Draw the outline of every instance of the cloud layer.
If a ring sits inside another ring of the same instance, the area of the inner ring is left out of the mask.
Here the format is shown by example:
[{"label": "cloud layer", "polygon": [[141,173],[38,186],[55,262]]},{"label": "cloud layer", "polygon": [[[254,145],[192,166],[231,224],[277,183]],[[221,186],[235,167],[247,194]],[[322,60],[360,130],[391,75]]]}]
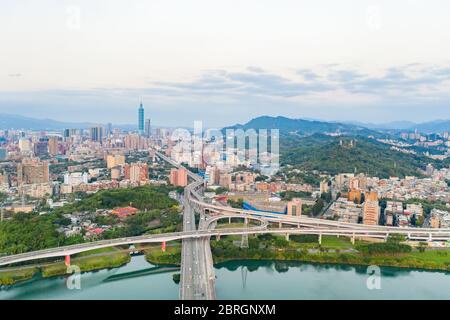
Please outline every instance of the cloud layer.
[{"label": "cloud layer", "polygon": [[240,70],[212,70],[206,71],[189,81],[172,82],[168,81],[150,82],[145,86],[138,88],[126,88],[114,87],[85,90],[46,90],[27,92],[3,92],[0,98],[0,112],[15,112],[27,115],[48,117],[63,120],[92,121],[92,118],[104,118],[104,122],[134,123],[135,119],[135,112],[140,99],[144,100],[148,116],[154,119],[155,123],[171,125],[189,125],[195,120],[202,120],[213,126],[227,125],[236,122],[244,122],[255,116],[264,115],[284,115],[297,118],[316,118],[328,120],[354,120],[372,122],[387,122],[395,120],[409,120],[418,121],[450,118],[450,68],[446,66],[434,66],[419,64],[408,64],[370,72],[335,64],[313,68],[275,72],[253,66]]}]

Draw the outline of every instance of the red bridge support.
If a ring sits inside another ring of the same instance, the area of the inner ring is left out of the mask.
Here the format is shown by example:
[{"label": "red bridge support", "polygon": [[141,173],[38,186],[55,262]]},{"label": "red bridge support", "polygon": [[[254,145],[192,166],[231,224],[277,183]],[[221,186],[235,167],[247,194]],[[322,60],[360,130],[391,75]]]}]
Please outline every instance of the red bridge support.
[{"label": "red bridge support", "polygon": [[66,255],[68,256],[65,256],[65,264],[68,268],[71,264],[71,262],[70,255]]},{"label": "red bridge support", "polygon": [[162,251],[165,252],[166,252],[166,242],[164,242],[166,241],[162,242]]}]

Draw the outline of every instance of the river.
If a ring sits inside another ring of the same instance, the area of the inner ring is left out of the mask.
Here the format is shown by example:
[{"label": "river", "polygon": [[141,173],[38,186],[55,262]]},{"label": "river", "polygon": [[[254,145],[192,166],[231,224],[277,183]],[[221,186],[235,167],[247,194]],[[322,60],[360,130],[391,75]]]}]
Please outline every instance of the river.
[{"label": "river", "polygon": [[[295,299],[450,299],[450,273],[391,268],[385,267],[381,268],[380,289],[369,290],[366,283],[369,276],[366,267],[361,267],[338,265],[322,265],[294,262],[240,261],[224,263],[216,266],[216,291],[218,299],[276,299],[280,300]],[[0,299],[81,299],[132,299],[143,300],[166,299],[178,299],[179,285],[173,282],[173,274],[178,273],[172,269],[158,269],[145,261],[144,256],[135,256],[125,267],[82,274],[80,279],[81,289],[68,290],[65,277],[44,279],[37,277],[30,281],[0,291]]]}]

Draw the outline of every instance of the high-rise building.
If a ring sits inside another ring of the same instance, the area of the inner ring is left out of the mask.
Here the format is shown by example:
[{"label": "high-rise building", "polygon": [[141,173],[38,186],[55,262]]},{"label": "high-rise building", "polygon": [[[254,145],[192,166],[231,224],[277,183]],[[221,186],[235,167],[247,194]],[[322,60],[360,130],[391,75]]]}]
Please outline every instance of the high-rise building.
[{"label": "high-rise building", "polygon": [[48,143],[49,139],[45,137],[41,138],[34,144],[34,152],[37,157],[48,155]]},{"label": "high-rise building", "polygon": [[151,119],[147,118],[149,119],[146,119],[145,124],[145,136],[146,138],[150,138],[151,136]]},{"label": "high-rise building", "polygon": [[107,168],[109,169],[113,168],[117,166],[121,166],[125,165],[125,157],[126,156],[117,154],[115,155],[108,155],[106,160],[107,162]]},{"label": "high-rise building", "polygon": [[289,201],[287,207],[287,214],[291,216],[301,216],[302,212],[302,202],[300,198],[293,198],[292,201]]},{"label": "high-rise building", "polygon": [[31,150],[31,143],[29,139],[25,138],[20,138],[19,141],[19,147],[20,151],[24,153],[26,152],[30,152]]},{"label": "high-rise building", "polygon": [[106,137],[109,139],[111,136],[113,131],[112,130],[112,123],[108,123],[106,129]]},{"label": "high-rise building", "polygon": [[70,136],[70,129],[64,129],[63,134],[63,138],[69,138]]},{"label": "high-rise building", "polygon": [[125,179],[129,180],[134,183],[135,182],[140,182],[147,181],[149,176],[148,167],[147,163],[138,162],[137,163],[127,164],[124,167],[124,169]]},{"label": "high-rise building", "polygon": [[99,142],[101,143],[103,139],[103,127],[99,126],[95,127],[90,128],[90,135],[91,141]]},{"label": "high-rise building", "polygon": [[221,173],[219,179],[219,184],[221,187],[229,189],[231,186],[232,182],[232,178],[231,174],[227,173]]},{"label": "high-rise building", "polygon": [[38,159],[24,159],[21,163],[17,165],[17,179],[19,184],[24,184],[22,183],[28,184],[45,183],[49,183],[49,163],[46,161],[41,161]]},{"label": "high-rise building", "polygon": [[78,134],[78,130],[76,129],[66,129],[63,131],[63,135],[64,139],[71,138],[69,137],[76,136]]},{"label": "high-rise building", "polygon": [[48,142],[48,150],[50,155],[52,156],[56,156],[58,153],[58,138],[55,136],[50,136]]},{"label": "high-rise building", "polygon": [[141,101],[138,111],[138,126],[139,134],[142,135],[144,134],[145,127],[144,124],[144,108],[142,103]]},{"label": "high-rise building", "polygon": [[372,191],[367,194],[366,195],[365,201],[363,207],[363,223],[367,225],[378,225],[379,222],[380,210],[377,193]]},{"label": "high-rise building", "polygon": [[183,187],[187,186],[188,179],[187,174],[187,170],[184,168],[177,169],[173,168],[172,168],[170,172],[170,178],[169,176],[170,184],[177,186]]}]

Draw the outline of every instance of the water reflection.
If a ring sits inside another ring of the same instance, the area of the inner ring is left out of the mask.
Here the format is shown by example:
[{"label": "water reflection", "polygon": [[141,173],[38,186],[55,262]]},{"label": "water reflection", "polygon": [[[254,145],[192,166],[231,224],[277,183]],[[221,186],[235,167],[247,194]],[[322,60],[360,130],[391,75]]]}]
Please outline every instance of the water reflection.
[{"label": "water reflection", "polygon": [[[368,275],[366,266],[358,266],[306,263],[291,261],[266,261],[244,260],[218,264],[215,269],[217,278],[216,291],[218,299],[277,299],[281,300],[286,299],[450,299],[449,272],[426,271],[381,267],[381,290],[368,290],[366,283]],[[6,290],[0,290],[0,299],[151,299],[178,299],[179,287],[173,280],[173,275],[179,272],[178,268],[163,266],[154,266],[146,262],[144,257],[133,257],[129,264],[120,268],[86,273],[81,276],[81,290],[68,290],[66,286],[66,277],[43,279],[39,276],[34,277],[31,281],[17,285]]]}]

